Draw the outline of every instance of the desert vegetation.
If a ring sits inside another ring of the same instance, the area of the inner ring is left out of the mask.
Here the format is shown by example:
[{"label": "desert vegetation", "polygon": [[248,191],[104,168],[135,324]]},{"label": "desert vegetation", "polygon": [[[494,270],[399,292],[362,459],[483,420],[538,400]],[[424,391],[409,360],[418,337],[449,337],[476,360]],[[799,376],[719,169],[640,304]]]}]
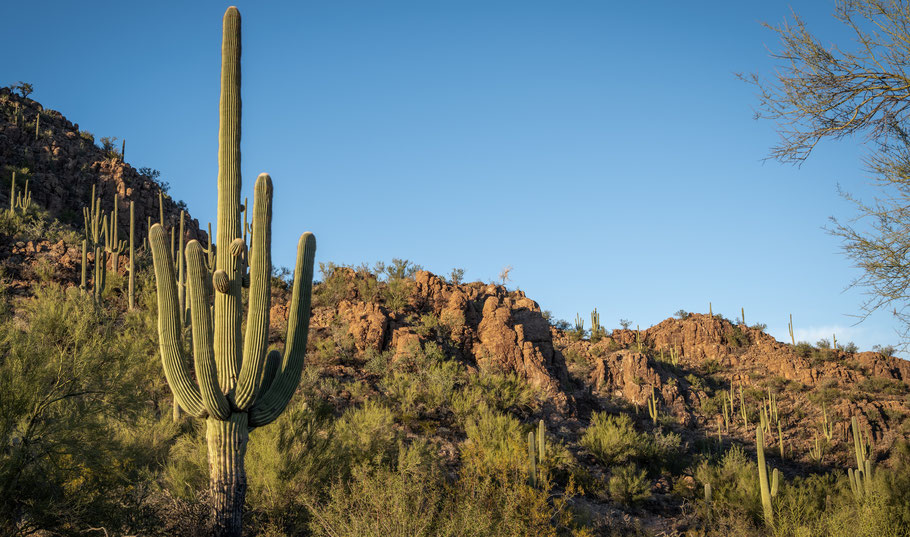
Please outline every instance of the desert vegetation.
[{"label": "desert vegetation", "polygon": [[[872,537],[910,535],[910,365],[886,347],[860,353],[852,343],[795,341],[779,342],[765,332],[765,324],[746,325],[744,307],[733,322],[708,306],[708,314],[683,311],[645,329],[623,318],[618,329],[607,328],[596,308],[569,323],[551,317],[521,291],[506,288],[511,267],[504,268],[498,283],[464,282],[463,268],[442,279],[406,258],[356,266],[322,262],[314,275],[315,238],[302,234],[294,273],[271,266],[271,177],[260,174],[251,206],[240,200],[239,151],[240,15],[231,7],[224,17],[217,235],[202,232],[181,203],[170,200],[154,169],[134,173],[109,137],[96,148],[93,137],[28,97],[33,88],[25,82],[0,90],[0,150],[8,162],[0,171],[9,199],[0,216],[0,534],[13,536],[86,535],[550,536],[647,535]],[[64,145],[81,161],[67,204],[52,196],[43,183]]]}]

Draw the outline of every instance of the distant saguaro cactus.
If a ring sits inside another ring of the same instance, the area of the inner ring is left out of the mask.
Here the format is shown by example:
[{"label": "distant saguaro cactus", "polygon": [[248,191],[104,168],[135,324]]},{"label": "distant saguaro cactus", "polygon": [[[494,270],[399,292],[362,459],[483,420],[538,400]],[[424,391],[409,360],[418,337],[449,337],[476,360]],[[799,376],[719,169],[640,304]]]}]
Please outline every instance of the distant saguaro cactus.
[{"label": "distant saguaro cactus", "polygon": [[[210,469],[210,487],[213,503],[214,535],[240,537],[246,486],[244,460],[250,429],[267,425],[282,413],[298,385],[304,361],[310,314],[315,241],[311,232],[300,236],[288,322],[287,337],[283,358],[278,351],[267,352],[270,304],[272,187],[270,176],[262,174],[256,180],[249,257],[250,273],[249,304],[245,336],[241,342],[241,293],[242,267],[247,248],[243,241],[240,214],[240,52],[240,14],[236,7],[229,7],[224,15],[220,112],[217,232],[216,245],[230,247],[219,251],[211,280],[199,241],[193,240],[186,245],[187,287],[190,310],[195,376],[190,373],[183,356],[183,332],[174,266],[165,232],[160,223],[152,226],[150,238],[157,285],[159,343],[166,379],[178,403],[190,416],[205,419]],[[209,307],[214,292],[214,309]]]}]

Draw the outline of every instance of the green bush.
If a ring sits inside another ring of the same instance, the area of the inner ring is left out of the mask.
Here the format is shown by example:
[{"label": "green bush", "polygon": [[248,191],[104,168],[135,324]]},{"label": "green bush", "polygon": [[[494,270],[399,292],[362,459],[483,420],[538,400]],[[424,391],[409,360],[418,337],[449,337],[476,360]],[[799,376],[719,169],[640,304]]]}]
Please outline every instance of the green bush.
[{"label": "green bush", "polygon": [[608,466],[625,463],[635,459],[643,458],[648,451],[648,439],[642,434],[635,430],[632,420],[627,414],[612,415],[604,413],[594,412],[590,424],[585,431],[580,443],[594,455],[601,464]]},{"label": "green bush", "polygon": [[650,481],[648,480],[646,471],[640,469],[633,463],[619,466],[614,469],[608,481],[608,490],[612,499],[626,505],[633,505],[651,497],[650,487]]}]

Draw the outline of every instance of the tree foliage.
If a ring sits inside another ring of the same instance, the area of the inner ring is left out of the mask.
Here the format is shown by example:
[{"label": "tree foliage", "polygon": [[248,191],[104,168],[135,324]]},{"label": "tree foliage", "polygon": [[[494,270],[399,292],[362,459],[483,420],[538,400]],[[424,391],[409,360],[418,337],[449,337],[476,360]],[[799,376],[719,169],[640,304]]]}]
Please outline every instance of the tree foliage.
[{"label": "tree foliage", "polygon": [[903,0],[839,0],[834,16],[853,33],[854,44],[848,48],[823,45],[798,15],[779,26],[765,25],[779,36],[781,49],[772,55],[780,64],[770,81],[755,74],[743,78],[759,88],[759,105],[756,117],[776,121],[780,142],[771,149],[770,156],[780,161],[799,164],[805,160],[821,140],[864,136],[870,148],[864,161],[879,193],[872,201],[864,201],[846,192],[840,194],[854,204],[858,215],[844,222],[833,218],[828,232],[841,239],[844,252],[862,273],[849,286],[865,289],[867,297],[862,306],[864,318],[876,310],[891,310],[903,327],[904,346],[910,341],[910,177],[910,39],[910,3]]}]

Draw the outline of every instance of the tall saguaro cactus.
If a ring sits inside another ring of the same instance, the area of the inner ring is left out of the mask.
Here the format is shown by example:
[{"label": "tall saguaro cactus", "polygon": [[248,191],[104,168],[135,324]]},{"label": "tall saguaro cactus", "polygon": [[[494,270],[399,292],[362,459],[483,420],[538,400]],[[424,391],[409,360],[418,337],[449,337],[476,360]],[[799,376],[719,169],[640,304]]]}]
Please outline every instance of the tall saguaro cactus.
[{"label": "tall saguaro cactus", "polygon": [[[217,238],[219,249],[214,274],[210,276],[201,245],[195,239],[186,245],[187,294],[190,310],[195,377],[189,372],[183,357],[183,333],[174,264],[164,229],[159,223],[152,226],[150,237],[157,287],[159,315],[159,341],[165,375],[177,401],[188,415],[206,420],[206,427],[215,536],[240,536],[242,511],[246,489],[244,460],[250,429],[272,423],[283,411],[298,386],[306,352],[315,247],[315,237],[305,232],[299,242],[284,356],[277,351],[267,352],[270,302],[272,187],[270,176],[262,174],[256,180],[250,252],[241,238],[240,201],[240,15],[236,7],[229,7],[223,19],[222,84],[220,111]],[[249,302],[245,336],[241,342],[241,289],[245,260],[249,259]]]}]

